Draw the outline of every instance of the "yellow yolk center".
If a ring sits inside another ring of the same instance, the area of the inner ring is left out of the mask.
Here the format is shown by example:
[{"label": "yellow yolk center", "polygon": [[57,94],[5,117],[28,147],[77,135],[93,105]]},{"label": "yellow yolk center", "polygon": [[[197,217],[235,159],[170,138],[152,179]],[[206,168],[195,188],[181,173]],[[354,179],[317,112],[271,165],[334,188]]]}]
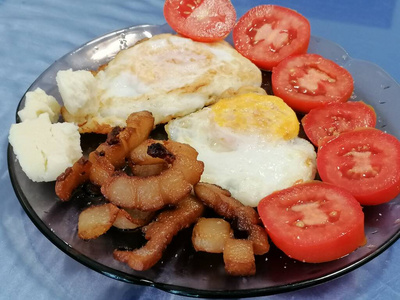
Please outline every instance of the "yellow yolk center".
[{"label": "yellow yolk center", "polygon": [[247,93],[228,98],[221,99],[211,107],[214,114],[214,118],[217,124],[222,127],[228,127],[236,131],[243,133],[255,133],[269,137],[280,138],[287,140],[297,137],[299,130],[299,122],[295,113],[281,98],[275,96]]}]

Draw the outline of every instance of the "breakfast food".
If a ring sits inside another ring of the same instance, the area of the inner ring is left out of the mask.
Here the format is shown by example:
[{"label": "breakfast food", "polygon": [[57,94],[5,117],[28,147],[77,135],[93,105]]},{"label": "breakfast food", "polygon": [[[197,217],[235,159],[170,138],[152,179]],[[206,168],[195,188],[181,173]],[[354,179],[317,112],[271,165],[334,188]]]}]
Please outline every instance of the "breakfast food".
[{"label": "breakfast food", "polygon": [[56,123],[59,119],[61,107],[53,96],[47,95],[40,87],[25,94],[25,107],[18,112],[21,123],[11,125],[9,133],[9,140],[24,172],[30,179],[36,182],[50,181],[54,181],[60,173],[77,161],[82,153],[80,145],[80,136],[76,125],[68,123],[63,124]]},{"label": "breakfast food", "polygon": [[[67,70],[59,71],[57,75],[57,82],[64,105],[62,113],[65,120],[79,125],[81,133],[87,132],[108,133],[113,127],[118,126],[124,127],[126,118],[130,113],[145,110],[150,111],[155,119],[155,125],[165,123],[174,118],[185,115],[217,101],[221,95],[235,94],[241,87],[249,86],[256,90],[260,88],[262,79],[260,70],[252,63],[241,55],[225,41],[210,43],[195,42],[190,39],[170,34],[160,34],[120,52],[103,68],[94,75],[89,71],[81,70],[77,71]],[[72,93],[70,88],[73,84]]]},{"label": "breakfast food", "polygon": [[175,235],[181,230],[188,227],[197,221],[204,211],[204,206],[199,200],[192,196],[189,195],[179,202],[175,208],[161,212],[154,221],[142,228],[147,242],[143,247],[133,250],[114,250],[114,257],[118,260],[128,264],[132,268],[136,270],[146,270],[150,268],[160,260],[164,251]]},{"label": "breakfast food", "polygon": [[266,70],[271,70],[281,61],[287,57],[297,54],[306,53],[309,45],[311,28],[308,20],[299,13],[294,10],[284,7],[276,5],[259,5],[246,12],[237,22],[233,30],[233,41],[236,49],[244,56],[248,58],[252,61],[259,67]]},{"label": "breakfast food", "polygon": [[272,241],[275,245],[290,257],[303,262],[319,263],[338,259],[350,253],[366,243],[364,228],[364,214],[361,206],[350,193],[336,186],[318,181],[314,181],[296,185],[273,193],[261,200],[258,209],[259,214]]},{"label": "breakfast food", "polygon": [[355,102],[348,102],[330,103],[322,107],[313,109],[301,119],[302,126],[309,140],[317,147],[344,132],[350,131],[358,128],[371,127],[375,127],[377,118],[373,107],[361,101]]},{"label": "breakfast food", "polygon": [[59,119],[61,107],[57,101],[53,96],[47,95],[41,88],[37,88],[33,91],[27,92],[25,96],[25,104],[24,108],[19,111],[18,114],[22,122],[26,120],[30,120],[38,118],[42,113],[47,113],[51,122],[52,123],[56,123]]},{"label": "breakfast food", "polygon": [[317,164],[319,174],[322,180],[329,183],[334,184],[348,191],[363,205],[375,205],[384,203],[389,201],[396,197],[400,192],[400,141],[394,136],[374,128],[360,128],[354,130],[341,133],[338,137],[329,141],[320,147],[318,154]]},{"label": "breakfast food", "polygon": [[147,224],[152,221],[157,212],[149,211],[142,211],[137,209],[133,209],[125,208],[124,209],[120,208],[116,217],[114,221],[113,226],[119,229],[126,230],[130,230],[138,228],[143,226]]},{"label": "breakfast food", "polygon": [[58,197],[62,201],[68,201],[71,197],[74,190],[84,183],[89,180],[92,168],[93,168],[92,164],[89,160],[84,157],[79,158],[71,167],[66,168],[64,172],[59,175],[56,180],[55,187],[55,192]]},{"label": "breakfast food", "polygon": [[353,93],[354,84],[352,75],[344,68],[332,61],[317,54],[302,54],[290,56],[282,60],[273,70],[271,78],[273,91],[274,95],[281,97],[291,108],[299,112],[307,113],[314,108],[322,107],[329,103],[339,103],[348,101]]},{"label": "breakfast food", "polygon": [[88,240],[96,238],[108,231],[113,225],[117,217],[119,211],[118,207],[110,203],[106,203],[101,205],[91,206],[84,210],[79,214],[78,225],[78,236],[82,239]]},{"label": "breakfast food", "polygon": [[37,182],[48,181],[53,181],[67,168],[73,165],[82,155],[82,150],[80,144],[80,136],[77,126],[71,123],[51,123],[48,113],[44,113],[33,119],[28,119],[20,123],[11,125],[9,136],[9,141],[25,174],[33,181]]},{"label": "breakfast food", "polygon": [[203,217],[198,220],[193,229],[192,234],[192,242],[193,246],[196,251],[202,251],[210,253],[223,253],[226,240],[234,237],[234,233],[229,222],[221,218],[207,218]]},{"label": "breakfast food", "polygon": [[299,123],[295,113],[278,97],[246,93],[241,95],[219,100],[216,104],[181,118],[170,121],[165,127],[168,134],[169,139],[188,144],[195,148],[199,154],[199,160],[204,161],[204,171],[200,181],[216,184],[230,191],[233,197],[245,204],[255,207],[264,196],[280,189],[288,187],[296,183],[313,179],[316,172],[316,156],[313,145],[306,140],[298,137]]},{"label": "breakfast food", "polygon": [[[213,253],[223,253],[225,268],[228,274],[239,276],[247,276],[255,274],[256,268],[254,255],[262,255],[268,252],[270,247],[267,234],[260,221],[258,214],[252,207],[243,205],[242,203],[232,197],[228,191],[214,185],[203,183],[198,183],[194,188],[195,195],[207,206],[211,208],[224,219],[210,218],[203,218],[199,220],[193,230],[192,241],[194,248],[198,251],[203,251]],[[229,220],[235,224],[235,230],[246,234],[248,238],[236,238],[235,233],[228,222],[223,220]]]},{"label": "breakfast food", "polygon": [[143,211],[154,211],[160,209],[169,204],[175,204],[185,196],[190,194],[193,185],[198,182],[203,171],[204,166],[203,162],[197,160],[197,152],[191,147],[187,145],[172,141],[161,141],[149,140],[147,148],[147,155],[143,158],[146,162],[146,156],[160,158],[170,165],[167,169],[162,171],[159,175],[144,177],[130,176],[122,172],[112,177],[103,184],[101,188],[101,192],[110,202],[122,207],[139,209]]},{"label": "breakfast food", "polygon": [[164,6],[164,16],[168,24],[177,32],[182,35],[197,41],[210,42],[221,40],[225,38],[230,33],[236,22],[236,11],[230,0],[205,0],[201,1],[197,0],[166,0]]},{"label": "breakfast food", "polygon": [[[203,170],[203,163],[197,160],[197,152],[191,146],[172,141],[154,140],[148,138],[154,121],[149,112],[139,112],[129,115],[126,128],[115,127],[108,135],[106,142],[102,143],[93,151],[88,154],[89,159],[81,158],[56,179],[56,192],[62,201],[70,200],[74,189],[85,182],[90,181],[101,188],[105,203],[98,205],[90,205],[79,214],[78,227],[78,237],[89,241],[105,234],[113,226],[123,230],[142,229],[148,242],[140,248],[132,250],[115,250],[113,255],[116,259],[126,263],[135,270],[146,270],[158,262],[169,243],[178,232],[196,222],[203,214],[205,204],[219,214],[237,223],[237,230],[245,232],[249,236],[246,240],[229,243],[230,247],[221,246],[226,260],[226,270],[231,275],[250,275],[255,273],[254,254],[259,255],[266,253],[269,249],[268,236],[261,226],[256,211],[251,207],[245,206],[230,196],[229,192],[212,185],[198,183]],[[157,166],[150,174],[138,176],[130,174],[124,169],[135,166]],[[251,258],[250,264],[239,260],[239,254]],[[196,196],[190,194],[194,185]],[[204,225],[200,232],[207,234]]]},{"label": "breakfast food", "polygon": [[[73,198],[82,208],[77,226],[79,237],[86,240],[113,233],[110,229],[115,227],[121,230],[141,230],[147,242],[137,249],[119,248],[114,251],[114,257],[136,270],[148,270],[160,260],[165,249],[179,231],[195,224],[192,239],[195,250],[222,254],[227,273],[236,276],[253,275],[256,271],[255,255],[263,255],[269,251],[268,231],[276,246],[293,258],[309,262],[320,262],[336,259],[353,251],[364,243],[363,216],[359,203],[345,190],[322,183],[310,182],[316,175],[316,152],[311,143],[299,136],[299,116],[281,98],[269,95],[261,87],[261,71],[225,42],[201,43],[176,35],[162,34],[143,41],[120,53],[107,64],[96,70],[62,70],[57,75],[57,84],[64,103],[62,113],[65,123],[54,125],[73,126],[75,132],[86,133],[107,133],[106,141],[94,146],[95,150],[84,156],[80,152],[57,179],[55,189],[57,195],[62,202]],[[259,61],[256,56],[258,49],[269,46],[285,64],[272,68],[272,90],[278,90],[282,81],[276,80],[276,74],[283,72],[283,78],[292,78],[291,84],[303,83],[298,89],[306,94],[307,90],[320,92],[321,82],[337,83],[318,70],[306,67],[295,74],[283,67],[288,60],[282,46],[288,44],[293,52],[305,51],[308,43],[307,22],[302,22],[295,13],[275,6],[261,6],[254,11],[277,11],[272,23],[249,13],[236,28],[235,46],[243,50],[244,36],[253,37],[246,55],[261,67],[268,69],[272,59],[267,57]],[[53,121],[58,120],[59,108],[50,97],[37,90],[34,95],[44,99],[38,102],[27,101],[32,94],[27,95],[25,109],[19,114],[24,123],[43,121],[45,116]],[[362,173],[369,165],[371,155],[362,147],[348,154],[358,163],[356,169]],[[102,204],[92,206],[92,197],[74,196],[73,192],[81,185],[83,190],[89,186],[97,192]],[[303,29],[295,44],[287,32],[277,32],[274,21],[291,24],[290,32]],[[340,137],[319,149],[331,149],[331,154],[343,146]],[[162,123],[169,123],[165,126],[169,140],[156,139],[150,135],[163,128]],[[308,104],[303,102],[294,108],[298,113],[309,111]],[[353,234],[336,233],[350,224],[354,224]],[[16,152],[20,150],[10,132],[10,140]],[[212,1],[195,1],[195,5],[212,5]],[[325,237],[318,228],[331,229]],[[397,184],[390,195],[400,192]],[[208,219],[210,213],[221,217]],[[350,75],[347,87],[353,86]],[[286,217],[296,216],[294,223]],[[41,110],[43,102],[50,107]],[[320,174],[327,163],[323,161]],[[293,190],[296,197],[289,197]]]},{"label": "breakfast food", "polygon": [[[85,112],[85,114],[94,114],[96,111],[96,105],[93,100],[95,96],[96,82],[94,75],[90,72],[85,70],[78,70],[74,71],[71,69],[66,70],[62,70],[57,73],[56,80],[58,89],[63,101],[63,111],[64,119],[68,121],[65,117],[67,113],[72,115],[81,117],[80,112]],[[84,121],[79,119],[80,120],[75,122],[78,124]]]},{"label": "breakfast food", "polygon": [[245,276],[254,275],[256,272],[256,265],[251,241],[240,239],[228,239],[225,244],[223,255],[225,265],[225,269],[227,273],[233,276]]},{"label": "breakfast food", "polygon": [[235,221],[237,230],[247,233],[247,240],[251,241],[254,254],[259,255],[266,254],[269,250],[269,244],[267,234],[261,225],[259,217],[256,211],[252,207],[244,205],[238,200],[231,196],[230,192],[215,185],[204,183],[199,183],[194,186],[194,191],[197,197],[207,206],[213,209],[219,215],[227,219]]},{"label": "breakfast food", "polygon": [[68,201],[74,189],[83,183],[89,180],[95,184],[100,186],[113,175],[114,172],[125,165],[125,160],[131,150],[147,139],[154,125],[154,119],[150,112],[143,112],[133,113],[129,115],[126,121],[127,126],[123,129],[116,127],[109,133],[105,142],[100,144],[97,148],[88,155],[88,158],[82,157],[58,176],[56,181],[55,190],[58,197],[63,201]]}]

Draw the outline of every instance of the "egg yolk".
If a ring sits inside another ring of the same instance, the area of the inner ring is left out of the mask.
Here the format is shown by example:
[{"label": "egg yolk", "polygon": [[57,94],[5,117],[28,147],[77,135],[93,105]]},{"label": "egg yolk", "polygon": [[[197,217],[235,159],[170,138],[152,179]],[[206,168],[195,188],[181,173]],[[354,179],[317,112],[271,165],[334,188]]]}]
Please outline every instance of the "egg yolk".
[{"label": "egg yolk", "polygon": [[299,130],[299,122],[295,113],[281,98],[269,95],[263,95],[252,93],[245,93],[229,98],[225,98],[220,100],[211,107],[214,114],[214,119],[217,124],[222,127],[228,127],[234,130],[242,133],[259,134],[270,137],[281,138],[288,140],[297,137]]}]

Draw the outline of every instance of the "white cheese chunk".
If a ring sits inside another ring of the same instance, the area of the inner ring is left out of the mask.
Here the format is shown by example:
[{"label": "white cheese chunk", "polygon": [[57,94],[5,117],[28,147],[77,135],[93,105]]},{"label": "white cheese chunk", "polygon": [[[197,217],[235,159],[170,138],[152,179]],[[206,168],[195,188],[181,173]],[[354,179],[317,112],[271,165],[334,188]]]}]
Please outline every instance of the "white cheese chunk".
[{"label": "white cheese chunk", "polygon": [[9,141],[23,170],[30,179],[36,182],[49,181],[54,181],[66,168],[71,166],[82,156],[82,152],[80,144],[80,135],[78,131],[78,126],[71,123],[58,123],[52,124],[47,113],[39,114],[37,119],[28,120],[11,126],[9,134]]},{"label": "white cheese chunk", "polygon": [[54,123],[58,121],[60,114],[61,107],[57,101],[54,97],[46,94],[47,93],[38,87],[36,90],[28,92],[25,97],[25,105],[23,109],[18,112],[19,118],[20,116],[21,121],[36,119],[40,115],[44,113],[48,114],[52,123]]},{"label": "white cheese chunk", "polygon": [[68,70],[63,70],[58,72],[56,76],[57,85],[65,107],[70,114],[83,116],[97,110],[96,104],[93,100],[95,91],[96,81],[94,76],[90,71],[82,70],[74,71],[70,69]]}]

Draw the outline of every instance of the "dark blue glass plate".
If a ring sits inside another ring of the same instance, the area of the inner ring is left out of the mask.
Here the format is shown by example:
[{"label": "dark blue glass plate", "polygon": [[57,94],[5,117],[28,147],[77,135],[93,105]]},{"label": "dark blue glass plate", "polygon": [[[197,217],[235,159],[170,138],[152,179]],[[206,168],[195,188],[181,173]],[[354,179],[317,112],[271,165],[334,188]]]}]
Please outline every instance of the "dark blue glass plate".
[{"label": "dark blue glass plate", "polygon": [[[10,146],[8,152],[8,167],[14,190],[21,204],[33,222],[46,237],[68,255],[90,268],[107,276],[129,283],[152,286],[166,291],[183,295],[206,297],[247,297],[274,294],[302,288],[322,283],[349,272],[366,263],[381,253],[396,241],[400,235],[400,196],[389,203],[364,209],[367,244],[344,258],[332,262],[317,264],[308,264],[293,260],[274,247],[265,255],[256,258],[257,272],[255,276],[247,277],[233,277],[226,275],[221,255],[201,253],[196,253],[191,246],[190,230],[185,230],[178,234],[167,249],[161,261],[148,271],[138,272],[113,259],[112,253],[115,248],[126,246],[135,247],[143,241],[139,232],[123,232],[113,229],[96,240],[84,241],[77,237],[77,219],[83,203],[76,199],[62,204],[57,198],[54,191],[54,183],[35,183],[29,180],[23,172]],[[377,128],[384,130],[400,138],[400,125],[398,121],[400,86],[386,73],[376,65],[351,58],[341,47],[327,40],[313,36],[310,43],[309,52],[321,54],[343,66],[351,72],[355,81],[354,100],[362,100],[375,108],[378,118]],[[145,25],[120,30],[103,36],[88,43],[59,59],[44,72],[27,91],[35,90],[38,86],[54,97],[61,99],[55,83],[55,74],[62,69],[88,69],[93,70],[106,63],[119,51],[134,44],[139,40],[156,34],[173,31],[167,26],[155,26]],[[83,139],[83,146],[87,151],[95,146],[99,137],[88,136]],[[24,97],[19,104],[18,111],[24,106]],[[86,201],[97,201],[95,196]],[[83,192],[77,198],[87,195]]]}]

